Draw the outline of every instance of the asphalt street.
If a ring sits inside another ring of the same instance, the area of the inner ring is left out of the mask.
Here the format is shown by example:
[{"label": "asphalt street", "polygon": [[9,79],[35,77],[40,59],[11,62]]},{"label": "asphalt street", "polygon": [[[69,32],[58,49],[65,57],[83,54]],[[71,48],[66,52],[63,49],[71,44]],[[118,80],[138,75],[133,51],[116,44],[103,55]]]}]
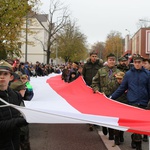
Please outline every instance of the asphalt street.
[{"label": "asphalt street", "polygon": [[30,131],[30,137],[31,149],[34,150],[107,150],[107,149],[101,138],[98,133],[97,130],[91,131],[88,130],[88,125],[86,124],[31,124],[29,125]]},{"label": "asphalt street", "polygon": [[[88,130],[88,125],[86,124],[31,124],[29,125],[30,131],[30,136],[31,150],[135,150],[131,148],[131,133],[125,132],[124,135],[125,140],[124,143],[118,146],[113,147],[114,143],[114,141],[112,141],[108,140],[108,137],[103,135],[101,131],[101,127],[97,129],[96,127],[93,132]],[[142,150],[149,150],[149,142],[143,142],[142,145]]]}]

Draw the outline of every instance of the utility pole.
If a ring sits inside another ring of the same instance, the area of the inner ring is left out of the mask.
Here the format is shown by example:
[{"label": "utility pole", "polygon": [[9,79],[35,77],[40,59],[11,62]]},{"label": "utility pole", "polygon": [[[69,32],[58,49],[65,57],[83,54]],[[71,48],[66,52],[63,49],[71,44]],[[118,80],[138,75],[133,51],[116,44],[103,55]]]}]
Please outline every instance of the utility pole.
[{"label": "utility pole", "polygon": [[28,48],[27,42],[28,44],[28,13],[26,16],[26,27],[25,34],[26,32],[25,45],[25,62],[27,62],[27,58]]}]

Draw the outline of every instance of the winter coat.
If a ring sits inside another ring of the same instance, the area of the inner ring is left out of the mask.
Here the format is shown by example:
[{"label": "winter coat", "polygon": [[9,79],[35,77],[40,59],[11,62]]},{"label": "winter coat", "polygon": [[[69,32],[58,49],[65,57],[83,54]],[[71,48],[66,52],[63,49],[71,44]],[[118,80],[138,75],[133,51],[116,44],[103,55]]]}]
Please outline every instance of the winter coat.
[{"label": "winter coat", "polygon": [[146,107],[150,98],[150,72],[142,67],[142,69],[138,70],[133,67],[128,71],[127,71],[121,84],[119,87],[111,96],[112,99],[116,99],[120,96],[127,90],[127,99],[129,104],[132,105],[142,105]]},{"label": "winter coat", "polygon": [[97,61],[94,63],[93,64],[89,58],[87,61],[88,62],[84,64],[82,72],[83,77],[85,81],[88,86],[91,86],[92,82],[92,79],[96,74],[99,69],[102,68],[103,65],[102,64],[98,58]]},{"label": "winter coat", "polygon": [[[20,127],[21,127],[27,124],[26,120],[23,118],[21,116],[20,112],[14,108],[9,106],[6,107],[6,104],[1,101],[0,102],[0,150],[19,150],[20,131]],[[0,98],[1,98],[7,102],[12,104],[19,105],[21,104],[22,100],[22,99],[21,95],[17,92],[14,91],[9,88],[8,89],[7,91],[0,91]],[[2,107],[3,106],[5,107]]]}]

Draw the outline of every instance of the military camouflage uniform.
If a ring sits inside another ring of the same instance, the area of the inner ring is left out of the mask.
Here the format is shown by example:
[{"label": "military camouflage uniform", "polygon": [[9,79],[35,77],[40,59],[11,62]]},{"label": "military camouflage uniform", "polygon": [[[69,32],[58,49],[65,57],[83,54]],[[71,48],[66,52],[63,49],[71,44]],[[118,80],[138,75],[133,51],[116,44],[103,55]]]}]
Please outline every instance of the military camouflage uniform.
[{"label": "military camouflage uniform", "polygon": [[115,76],[116,73],[121,71],[115,66],[112,69],[112,73],[109,77],[109,72],[111,68],[110,68],[107,66],[105,66],[98,70],[97,74],[95,76],[92,81],[92,87],[94,91],[98,91],[97,90],[101,92],[102,93],[103,93],[107,96],[109,96],[115,91],[118,86]]},{"label": "military camouflage uniform", "polygon": [[[118,71],[119,72],[121,71],[115,66],[112,68],[108,68],[110,67],[106,66],[98,70],[97,74],[94,77],[92,81],[92,86],[90,87],[92,87],[94,91],[100,91],[100,92],[105,94],[108,97],[115,91],[118,86],[117,79],[116,81],[115,75]],[[114,130],[110,128],[108,128],[109,136],[109,140],[114,140]],[[102,127],[102,130],[105,136],[107,133],[107,129],[106,127]],[[111,73],[110,75],[110,71],[111,69]]]},{"label": "military camouflage uniform", "polygon": [[118,66],[117,64],[117,68],[121,71],[126,73],[130,68],[129,66],[119,64]]}]

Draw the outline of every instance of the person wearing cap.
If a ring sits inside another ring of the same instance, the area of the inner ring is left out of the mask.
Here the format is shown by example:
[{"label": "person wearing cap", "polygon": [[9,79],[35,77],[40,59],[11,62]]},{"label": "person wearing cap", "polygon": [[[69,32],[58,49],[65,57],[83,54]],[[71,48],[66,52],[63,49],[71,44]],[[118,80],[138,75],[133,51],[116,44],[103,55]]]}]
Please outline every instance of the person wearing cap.
[{"label": "person wearing cap", "polygon": [[[147,106],[150,99],[150,72],[143,67],[143,58],[139,55],[134,55],[133,60],[133,67],[128,71],[127,71],[121,84],[116,91],[112,94],[111,94],[110,98],[114,99],[114,100],[118,98],[127,90],[127,98],[128,104],[133,106],[141,108],[146,109]],[[137,145],[136,144],[134,141],[134,134],[132,134],[131,137],[132,140],[131,143],[132,148],[136,148],[138,146],[138,147],[140,150],[142,146]]]},{"label": "person wearing cap", "polygon": [[125,72],[129,70],[128,59],[125,57],[121,57],[118,59],[119,63],[117,66],[117,67],[120,71]]},{"label": "person wearing cap", "polygon": [[[116,64],[116,56],[114,54],[110,53],[111,54],[107,55],[107,65],[99,69],[95,76],[94,76],[92,80],[92,84],[91,86],[93,89],[94,93],[100,92],[105,94],[108,97],[114,92],[117,87],[117,82],[115,78],[115,74],[121,70],[117,69]],[[105,128],[104,126],[102,129],[104,135],[107,135],[107,131],[108,133],[109,131],[109,140],[114,140],[114,133],[113,129],[109,128],[108,128],[108,132],[106,126]]]},{"label": "person wearing cap", "polygon": [[[97,53],[96,51],[91,51],[90,53],[90,57],[88,58],[86,63],[84,64],[82,72],[82,75],[85,82],[88,86],[91,86],[92,82],[92,78],[96,75],[97,71],[103,66],[103,62],[100,62],[102,61],[98,58]],[[93,131],[93,125],[90,124],[89,127],[89,131]]]},{"label": "person wearing cap", "polygon": [[[21,150],[30,150],[31,148],[30,149],[29,134],[29,129],[28,125],[24,126],[19,129],[21,130],[20,137],[20,146]],[[27,90],[26,83],[21,80],[20,76],[19,75],[19,79],[18,79],[13,82],[11,82],[10,87],[12,89],[19,92],[22,96],[24,101],[25,100],[26,100],[26,96],[27,97],[25,93],[27,92]],[[21,106],[25,106],[24,102],[23,103],[22,101]]]},{"label": "person wearing cap", "polygon": [[[121,71],[119,72],[115,75],[116,81],[117,79],[118,87],[119,87],[122,82],[125,75],[125,73]],[[127,100],[126,95],[127,91],[125,91],[117,100],[117,101],[122,103],[127,104]]]},{"label": "person wearing cap", "polygon": [[20,132],[20,127],[21,127],[28,124],[21,114],[18,110],[12,107],[8,106],[6,107],[7,104],[5,103],[8,103],[16,105],[19,105],[23,102],[21,94],[13,90],[9,87],[9,83],[13,78],[12,74],[13,70],[11,65],[5,61],[4,60],[0,60],[0,101],[0,124],[0,150],[19,150]]},{"label": "person wearing cap", "polygon": [[[117,145],[121,145],[119,144],[124,142],[124,132],[119,130],[114,130],[114,146]],[[119,87],[123,80],[125,73],[121,71],[122,72],[118,72],[117,74],[115,74],[116,81],[117,79],[118,87]],[[125,91],[116,101],[126,104],[127,104],[127,100],[126,95],[127,91]]]},{"label": "person wearing cap", "polygon": [[[26,74],[22,74],[22,73],[18,71],[19,72],[15,72],[16,74],[17,76],[18,74],[18,78],[12,82],[11,81],[10,88],[12,88],[14,90],[19,92],[19,94],[20,92],[23,98],[23,100],[28,100],[28,101],[32,99],[34,95],[32,86],[31,85],[28,79],[28,76]],[[21,150],[28,150],[32,149],[30,147],[29,132],[29,127],[27,126],[25,126],[21,128],[20,139],[20,146]],[[22,102],[21,106],[25,106],[24,102],[23,104]],[[21,93],[24,92],[24,94]]]}]

